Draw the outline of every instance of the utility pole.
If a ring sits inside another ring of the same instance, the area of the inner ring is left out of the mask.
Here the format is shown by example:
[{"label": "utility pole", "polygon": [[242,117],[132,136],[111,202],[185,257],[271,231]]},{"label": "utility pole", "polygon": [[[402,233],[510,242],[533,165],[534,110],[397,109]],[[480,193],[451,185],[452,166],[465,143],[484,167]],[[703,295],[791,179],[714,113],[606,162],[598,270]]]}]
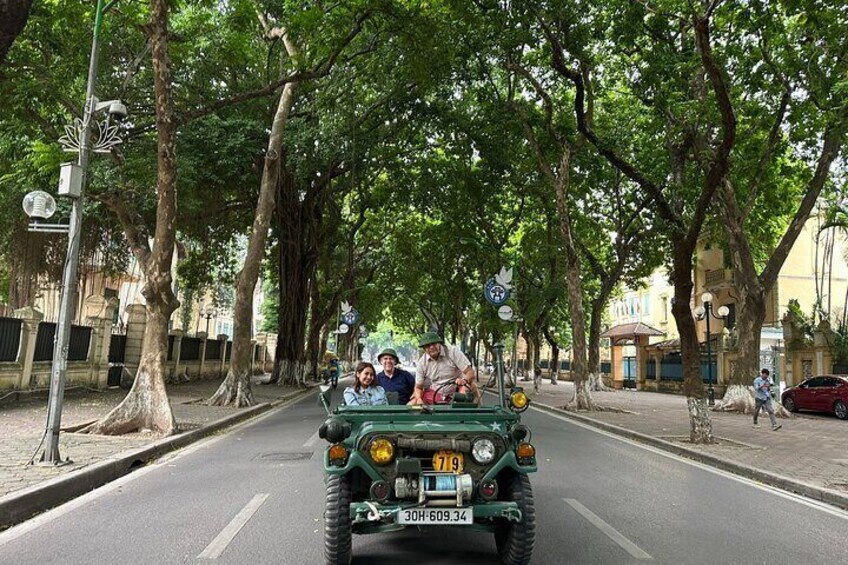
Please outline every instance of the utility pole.
[{"label": "utility pole", "polygon": [[[86,98],[83,118],[79,135],[78,157],[77,164],[80,181],[80,192],[73,198],[69,226],[69,242],[64,269],[58,317],[54,342],[53,359],[50,382],[46,446],[40,458],[40,464],[55,466],[71,463],[69,459],[62,461],[58,448],[65,385],[67,374],[67,362],[71,328],[76,298],[76,283],[79,257],[84,191],[88,165],[92,147],[91,139],[92,125],[96,111],[100,109],[95,93],[99,48],[99,37],[103,14],[118,0],[113,0],[104,7],[103,0],[97,0],[95,21],[86,92]],[[115,105],[116,113],[122,108],[125,115],[126,108],[117,101],[110,101],[107,105]]]}]

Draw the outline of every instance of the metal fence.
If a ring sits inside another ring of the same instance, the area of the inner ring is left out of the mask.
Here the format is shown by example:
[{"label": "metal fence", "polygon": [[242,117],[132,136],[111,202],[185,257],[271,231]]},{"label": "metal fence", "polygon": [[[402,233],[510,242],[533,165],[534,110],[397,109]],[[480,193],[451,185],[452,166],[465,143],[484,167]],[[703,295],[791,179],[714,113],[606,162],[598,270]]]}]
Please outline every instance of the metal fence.
[{"label": "metal fence", "polygon": [[[67,361],[83,361],[87,360],[89,351],[92,328],[87,326],[80,326],[72,325],[70,333]],[[52,361],[54,345],[56,328],[56,324],[51,322],[41,322],[38,327],[34,357],[33,361]]]},{"label": "metal fence", "polygon": [[[600,373],[611,374],[611,362],[600,362]],[[570,360],[561,360],[559,363],[561,371],[566,371],[570,370]],[[541,360],[539,364],[541,369],[547,370],[550,365],[550,361],[546,359],[545,360]]]},{"label": "metal fence", "polygon": [[0,317],[0,362],[12,362],[17,361],[20,342],[22,324],[22,320],[14,318]]},{"label": "metal fence", "polygon": [[195,337],[183,337],[181,346],[180,357],[180,361],[196,361],[200,359],[201,345],[203,340]]},{"label": "metal fence", "polygon": [[[680,356],[664,357],[660,362],[660,381],[683,381],[682,359]],[[651,360],[646,362],[645,371],[647,380],[657,380],[656,363]],[[705,384],[709,382],[709,366],[706,359],[702,358],[700,367],[702,380]],[[717,366],[715,360],[712,361],[712,383],[717,382]]]},{"label": "metal fence", "polygon": [[218,340],[208,340],[206,345],[206,349],[205,360],[221,360],[221,342]]},{"label": "metal fence", "polygon": [[167,360],[169,361],[173,360],[173,353],[175,340],[175,336],[169,334],[168,339],[168,347]]}]

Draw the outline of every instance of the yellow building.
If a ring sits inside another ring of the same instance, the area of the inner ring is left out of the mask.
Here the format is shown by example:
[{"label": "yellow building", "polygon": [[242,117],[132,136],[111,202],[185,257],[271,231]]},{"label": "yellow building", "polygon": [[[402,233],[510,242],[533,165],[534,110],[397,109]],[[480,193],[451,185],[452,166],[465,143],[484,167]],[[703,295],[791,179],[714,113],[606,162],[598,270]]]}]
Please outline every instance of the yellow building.
[{"label": "yellow building", "polygon": [[[776,368],[776,353],[782,345],[783,333],[781,321],[788,309],[790,300],[796,300],[805,314],[810,316],[820,296],[822,310],[830,314],[833,320],[841,320],[848,290],[848,265],[846,258],[848,239],[837,229],[821,230],[823,218],[819,213],[810,218],[801,232],[782,267],[776,283],[766,300],[766,313],[761,335],[762,363]],[[650,345],[660,344],[656,351],[674,352],[677,345],[674,341],[680,336],[670,309],[673,287],[668,280],[667,271],[663,268],[656,271],[637,289],[625,288],[619,298],[612,301],[608,309],[609,326],[614,327],[639,322],[663,331],[664,337],[650,337]],[[734,327],[738,309],[729,259],[721,248],[711,248],[708,238],[702,238],[696,251],[693,296],[690,301],[692,311],[703,305],[702,296],[706,291],[712,295],[712,311],[717,314],[720,307],[726,306],[729,314],[723,319],[710,318],[710,335],[729,335]],[[613,379],[624,381],[628,370],[627,360],[637,356],[634,346],[618,346],[614,354]],[[706,340],[706,319],[697,321],[700,342]],[[716,382],[720,382],[720,375],[715,375]]]}]

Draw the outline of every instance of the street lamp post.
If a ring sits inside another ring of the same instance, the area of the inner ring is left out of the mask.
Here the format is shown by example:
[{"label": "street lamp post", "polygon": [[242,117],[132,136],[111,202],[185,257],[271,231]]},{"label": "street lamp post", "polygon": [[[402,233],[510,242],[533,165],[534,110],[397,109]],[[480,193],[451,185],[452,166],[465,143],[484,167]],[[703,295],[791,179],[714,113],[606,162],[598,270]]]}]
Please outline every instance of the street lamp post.
[{"label": "street lamp post", "polygon": [[209,327],[211,318],[217,317],[218,313],[216,308],[211,305],[207,305],[203,311],[203,315],[206,319],[206,333],[208,339],[209,333]]},{"label": "street lamp post", "polygon": [[710,318],[714,318],[718,320],[724,320],[729,313],[729,307],[722,305],[717,310],[718,316],[713,311],[712,307],[713,295],[709,292],[704,292],[701,296],[703,306],[696,308],[694,313],[699,320],[704,319],[706,323],[706,337],[708,368],[708,406],[715,406],[715,393],[713,385],[711,347],[711,339]]},{"label": "street lamp post", "polygon": [[[73,198],[68,229],[69,239],[64,271],[54,345],[49,395],[46,447],[40,458],[40,464],[57,466],[71,463],[69,459],[62,461],[58,447],[64,391],[67,373],[67,361],[72,319],[76,296],[76,281],[78,267],[85,180],[91,151],[107,151],[121,141],[115,136],[116,128],[110,127],[108,121],[105,128],[101,127],[97,146],[93,148],[91,143],[92,125],[97,110],[109,109],[110,114],[123,118],[126,114],[126,107],[118,101],[99,102],[94,94],[96,82],[99,48],[99,35],[103,14],[118,0],[113,0],[104,5],[104,0],[97,0],[95,21],[86,92],[86,98],[83,118],[76,130],[66,127],[67,139],[59,139],[67,149],[78,152],[77,165],[68,167],[69,179],[66,194]],[[63,170],[63,184],[65,184],[65,170]]]}]

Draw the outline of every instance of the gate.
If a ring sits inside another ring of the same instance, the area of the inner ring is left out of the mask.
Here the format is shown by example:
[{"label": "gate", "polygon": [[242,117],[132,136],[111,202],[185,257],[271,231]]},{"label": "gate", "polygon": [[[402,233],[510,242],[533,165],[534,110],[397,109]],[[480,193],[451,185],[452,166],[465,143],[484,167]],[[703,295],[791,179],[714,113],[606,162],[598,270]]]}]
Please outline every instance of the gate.
[{"label": "gate", "polygon": [[634,356],[622,357],[623,388],[636,388],[636,357]]},{"label": "gate", "polygon": [[126,334],[112,334],[110,340],[110,344],[108,356],[109,368],[107,382],[107,386],[112,387],[120,386],[122,373],[123,375],[126,343]]}]

